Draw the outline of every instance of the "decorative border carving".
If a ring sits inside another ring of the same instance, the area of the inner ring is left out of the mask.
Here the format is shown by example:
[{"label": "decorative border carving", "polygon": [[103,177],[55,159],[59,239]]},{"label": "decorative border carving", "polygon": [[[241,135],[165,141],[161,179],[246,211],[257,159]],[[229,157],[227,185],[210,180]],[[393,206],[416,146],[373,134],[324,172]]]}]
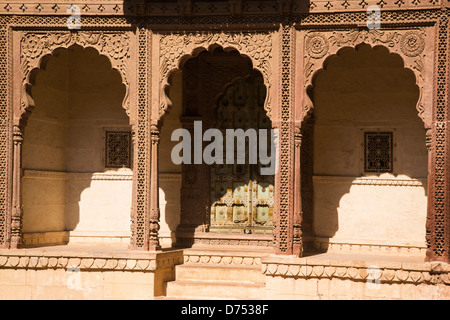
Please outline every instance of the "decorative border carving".
[{"label": "decorative border carving", "polygon": [[207,253],[198,253],[185,250],[184,253],[184,264],[189,265],[195,264],[198,265],[214,265],[237,266],[256,267],[261,268],[261,256],[250,255],[240,254],[229,254],[223,253],[219,254]]},{"label": "decorative border carving", "polygon": [[58,1],[42,0],[38,3],[22,2],[12,0],[3,2],[0,6],[0,14],[24,14],[43,15],[47,14],[66,15],[68,6],[73,5],[79,6],[81,15],[121,15],[125,14],[134,15],[164,16],[183,15],[189,16],[208,15],[257,15],[280,14],[299,14],[307,12],[317,13],[322,12],[330,13],[339,12],[366,11],[370,5],[377,5],[383,10],[411,10],[440,8],[443,4],[438,0],[364,0],[311,0],[307,2],[303,0],[292,0],[254,1],[244,0],[214,1],[214,3],[195,2],[187,0],[183,0],[176,2],[158,2],[144,3],[137,1],[96,1],[89,2],[80,0],[70,3]]},{"label": "decorative border carving", "polygon": [[78,268],[81,270],[99,270],[142,271],[153,272],[160,269],[168,268],[172,268],[176,265],[183,263],[183,255],[182,251],[166,253],[160,253],[152,255],[135,253],[134,254],[126,253],[113,253],[115,254],[99,253],[91,254],[71,252],[66,254],[60,252],[52,254],[51,252],[35,253],[31,250],[29,252],[25,251],[21,251],[13,252],[12,250],[8,252],[0,252],[0,268],[29,269],[53,269]]},{"label": "decorative border carving", "polygon": [[[279,83],[279,95],[280,103],[278,110],[280,123],[279,128],[279,170],[276,174],[275,192],[274,221],[274,236],[275,252],[279,254],[293,254],[294,244],[294,181],[294,157],[295,151],[294,136],[294,112],[295,64],[295,31],[293,27],[289,25],[282,25],[280,31],[280,41],[279,48],[280,52],[279,61],[280,76]],[[298,231],[298,224],[296,224],[295,231]]]},{"label": "decorative border carving", "polygon": [[[365,281],[369,278],[368,267],[368,262],[362,261],[347,261],[329,260],[317,258],[303,258],[296,261],[292,259],[288,261],[276,261],[272,258],[262,258],[262,269],[264,274],[271,276],[277,276],[312,279],[313,278],[327,278],[348,279],[356,281]],[[450,269],[447,265],[439,263],[411,263],[391,262],[375,261],[381,272],[380,283],[386,283],[441,284],[450,285]]]}]

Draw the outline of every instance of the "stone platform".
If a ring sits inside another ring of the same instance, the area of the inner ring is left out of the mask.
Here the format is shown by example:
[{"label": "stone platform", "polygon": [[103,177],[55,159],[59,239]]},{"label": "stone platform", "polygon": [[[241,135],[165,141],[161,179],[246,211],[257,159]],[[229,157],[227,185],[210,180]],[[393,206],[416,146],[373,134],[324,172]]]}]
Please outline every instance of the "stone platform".
[{"label": "stone platform", "polygon": [[125,246],[72,245],[12,250],[0,250],[0,299],[200,299],[258,299],[450,299],[450,265],[440,263],[425,263],[422,255],[403,256],[371,254],[332,253],[308,254],[302,258],[287,256],[272,255],[269,248],[200,246],[187,249],[166,249],[157,252],[131,251]]}]

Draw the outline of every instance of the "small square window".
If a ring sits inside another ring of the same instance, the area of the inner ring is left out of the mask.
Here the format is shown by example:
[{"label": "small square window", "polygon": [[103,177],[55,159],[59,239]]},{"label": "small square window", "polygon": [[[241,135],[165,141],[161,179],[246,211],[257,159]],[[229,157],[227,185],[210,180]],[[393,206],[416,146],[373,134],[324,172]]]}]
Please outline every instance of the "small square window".
[{"label": "small square window", "polygon": [[131,168],[131,158],[132,150],[131,131],[105,131],[105,168]]},{"label": "small square window", "polygon": [[380,132],[364,132],[364,171],[370,173],[381,173],[385,172],[392,173],[393,171],[393,132]]}]

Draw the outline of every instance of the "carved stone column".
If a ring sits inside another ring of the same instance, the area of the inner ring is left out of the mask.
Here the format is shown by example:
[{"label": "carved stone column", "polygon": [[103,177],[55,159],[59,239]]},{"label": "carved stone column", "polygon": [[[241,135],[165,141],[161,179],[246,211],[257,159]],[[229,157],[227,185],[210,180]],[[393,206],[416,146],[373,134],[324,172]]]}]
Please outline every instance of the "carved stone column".
[{"label": "carved stone column", "polygon": [[294,207],[293,230],[293,254],[300,257],[303,255],[303,243],[301,226],[302,222],[302,218],[303,214],[302,209],[301,174],[301,151],[302,135],[300,127],[296,127],[294,133],[294,158],[295,162],[294,173]]},{"label": "carved stone column", "polygon": [[131,250],[136,248],[136,229],[137,207],[138,203],[137,202],[137,194],[138,172],[137,168],[138,152],[138,148],[137,129],[138,129],[137,125],[131,125],[131,131],[132,153],[133,151],[132,158],[133,175],[132,190],[132,205],[130,215],[130,221],[131,237],[129,247]]},{"label": "carved stone column", "polygon": [[22,243],[22,236],[21,231],[23,210],[21,196],[21,159],[23,136],[23,132],[19,126],[14,126],[13,129],[13,192],[11,222],[11,234],[10,247],[13,249],[21,247]]},{"label": "carved stone column", "polygon": [[293,93],[294,65],[293,61],[294,45],[295,42],[293,28],[289,25],[283,25],[280,29],[280,78],[279,133],[279,169],[276,175],[276,193],[274,219],[275,228],[274,231],[275,254],[288,255],[293,255],[293,238],[294,228],[293,223],[294,217],[294,134]]},{"label": "carved stone column", "polygon": [[159,241],[159,237],[158,233],[160,228],[159,221],[160,217],[159,200],[159,178],[158,153],[159,149],[160,133],[159,129],[157,125],[152,125],[151,128],[151,187],[150,206],[149,229],[149,234],[148,249],[153,251],[161,249]]},{"label": "carved stone column", "polygon": [[434,210],[432,210],[433,206],[433,199],[432,195],[434,191],[433,183],[434,179],[433,174],[433,156],[432,151],[433,129],[427,129],[426,134],[426,146],[428,153],[427,183],[427,208],[426,231],[427,258],[432,256],[432,250],[431,248],[433,240],[432,231],[431,231],[434,225],[433,220],[434,219],[433,214]]}]

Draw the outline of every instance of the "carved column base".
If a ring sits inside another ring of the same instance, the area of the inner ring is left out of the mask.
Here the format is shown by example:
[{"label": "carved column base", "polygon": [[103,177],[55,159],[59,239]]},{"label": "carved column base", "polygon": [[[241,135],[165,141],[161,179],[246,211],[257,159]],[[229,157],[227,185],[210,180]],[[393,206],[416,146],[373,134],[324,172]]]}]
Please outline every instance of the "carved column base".
[{"label": "carved column base", "polygon": [[11,231],[10,248],[13,249],[21,248],[22,246],[22,236],[21,232],[22,222],[22,211],[23,211],[21,206],[17,206],[13,208],[11,220]]},{"label": "carved column base", "polygon": [[150,251],[154,251],[161,250],[158,233],[159,233],[160,227],[159,223],[160,211],[158,208],[153,208],[151,211],[151,218],[149,224],[149,237],[148,248]]}]

